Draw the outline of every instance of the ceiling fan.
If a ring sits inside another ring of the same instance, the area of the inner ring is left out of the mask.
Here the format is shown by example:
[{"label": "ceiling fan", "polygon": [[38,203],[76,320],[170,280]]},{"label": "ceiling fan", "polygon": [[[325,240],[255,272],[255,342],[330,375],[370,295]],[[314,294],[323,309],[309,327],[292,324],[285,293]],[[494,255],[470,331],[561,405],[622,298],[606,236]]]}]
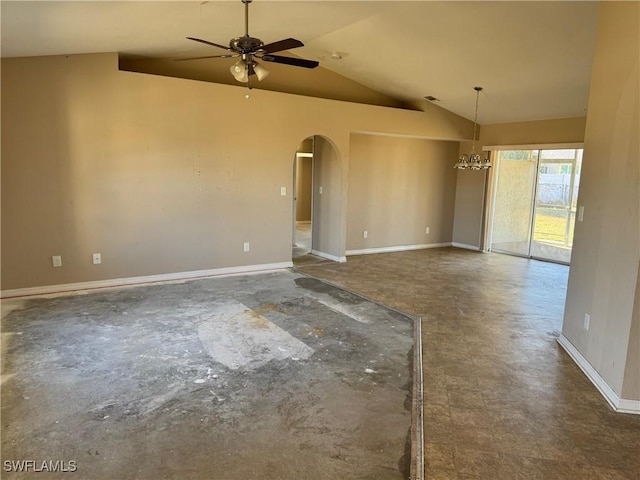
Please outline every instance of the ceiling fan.
[{"label": "ceiling fan", "polygon": [[263,61],[313,69],[318,66],[319,62],[305,59],[275,55],[273,53],[305,46],[300,40],[289,38],[271,43],[265,45],[260,39],[250,36],[248,32],[249,26],[249,4],[254,0],[241,0],[245,7],[245,35],[231,39],[228,47],[198,38],[186,37],[187,39],[226,50],[231,53],[226,54],[185,58],[180,61],[213,58],[240,58],[229,70],[237,81],[250,84],[251,77],[255,75],[260,82],[269,74],[268,70],[258,63],[256,59]]}]

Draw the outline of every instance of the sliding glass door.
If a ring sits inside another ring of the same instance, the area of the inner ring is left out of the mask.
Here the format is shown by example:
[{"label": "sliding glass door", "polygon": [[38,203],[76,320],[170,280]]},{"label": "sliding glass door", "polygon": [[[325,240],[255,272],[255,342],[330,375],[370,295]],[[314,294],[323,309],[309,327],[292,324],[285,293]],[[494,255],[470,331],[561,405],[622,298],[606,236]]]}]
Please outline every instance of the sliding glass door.
[{"label": "sliding glass door", "polygon": [[568,264],[570,262],[577,203],[577,198],[582,158],[582,149],[563,149],[559,150],[540,150],[533,232],[533,239],[531,245],[531,257],[545,259]]},{"label": "sliding glass door", "polygon": [[533,200],[535,193],[536,168],[538,152],[537,150],[521,151],[498,151],[496,166],[497,181],[494,200],[494,212],[491,242],[491,250],[499,252],[529,257],[531,241],[533,206]]},{"label": "sliding glass door", "polygon": [[490,249],[497,252],[541,259],[562,263],[570,263],[582,157],[582,149],[541,149],[537,150],[507,150],[495,152],[495,180],[490,238]]}]

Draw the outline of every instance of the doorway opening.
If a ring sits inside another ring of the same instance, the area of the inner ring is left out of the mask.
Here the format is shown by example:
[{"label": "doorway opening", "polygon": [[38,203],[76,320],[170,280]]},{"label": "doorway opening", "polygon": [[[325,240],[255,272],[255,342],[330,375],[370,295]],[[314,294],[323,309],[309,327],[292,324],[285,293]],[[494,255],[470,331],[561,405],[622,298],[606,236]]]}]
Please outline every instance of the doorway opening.
[{"label": "doorway opening", "polygon": [[543,148],[527,150],[500,150],[495,153],[495,179],[489,244],[491,251],[566,264],[570,264],[583,152],[582,148]]},{"label": "doorway opening", "polygon": [[297,147],[293,170],[293,186],[294,192],[293,199],[294,205],[293,205],[292,258],[295,259],[310,254],[313,248],[313,173],[314,169],[313,152],[313,145],[314,141],[313,137],[308,137]]},{"label": "doorway opening", "polygon": [[342,165],[340,154],[333,141],[321,135],[314,135],[308,137],[298,145],[292,166],[293,180],[292,231],[291,235],[292,259],[295,266],[320,263],[328,261],[345,262],[345,227],[342,211],[343,206],[342,197]]}]

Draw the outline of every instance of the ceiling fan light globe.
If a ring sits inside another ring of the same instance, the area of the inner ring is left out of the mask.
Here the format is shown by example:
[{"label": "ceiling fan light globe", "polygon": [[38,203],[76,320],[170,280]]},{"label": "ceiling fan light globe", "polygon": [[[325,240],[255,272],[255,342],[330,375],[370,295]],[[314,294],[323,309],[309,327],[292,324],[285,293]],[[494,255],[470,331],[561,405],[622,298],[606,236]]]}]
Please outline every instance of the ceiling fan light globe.
[{"label": "ceiling fan light globe", "polygon": [[249,81],[248,68],[246,64],[240,60],[230,67],[230,71],[236,80],[240,82],[246,83]]},{"label": "ceiling fan light globe", "polygon": [[254,73],[255,73],[259,81],[261,81],[271,72],[268,70],[264,67],[256,62],[253,66]]}]

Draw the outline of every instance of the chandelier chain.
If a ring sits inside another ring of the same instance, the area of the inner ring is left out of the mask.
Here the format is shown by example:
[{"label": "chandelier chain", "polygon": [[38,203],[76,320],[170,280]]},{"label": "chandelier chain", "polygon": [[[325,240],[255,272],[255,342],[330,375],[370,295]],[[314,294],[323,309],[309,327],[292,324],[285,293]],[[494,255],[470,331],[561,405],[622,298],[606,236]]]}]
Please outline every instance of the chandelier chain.
[{"label": "chandelier chain", "polygon": [[474,129],[472,141],[472,148],[470,156],[464,153],[459,156],[457,163],[453,167],[459,169],[484,170],[492,167],[489,154],[485,158],[481,158],[480,154],[476,154],[476,143],[478,128],[479,94],[483,89],[482,87],[474,87],[476,94],[476,100],[474,122]]},{"label": "chandelier chain", "polygon": [[482,89],[481,87],[475,87],[476,93],[475,115],[474,118],[474,130],[472,148],[472,153],[475,153],[476,140],[477,136],[477,122],[479,103],[479,94]]}]

